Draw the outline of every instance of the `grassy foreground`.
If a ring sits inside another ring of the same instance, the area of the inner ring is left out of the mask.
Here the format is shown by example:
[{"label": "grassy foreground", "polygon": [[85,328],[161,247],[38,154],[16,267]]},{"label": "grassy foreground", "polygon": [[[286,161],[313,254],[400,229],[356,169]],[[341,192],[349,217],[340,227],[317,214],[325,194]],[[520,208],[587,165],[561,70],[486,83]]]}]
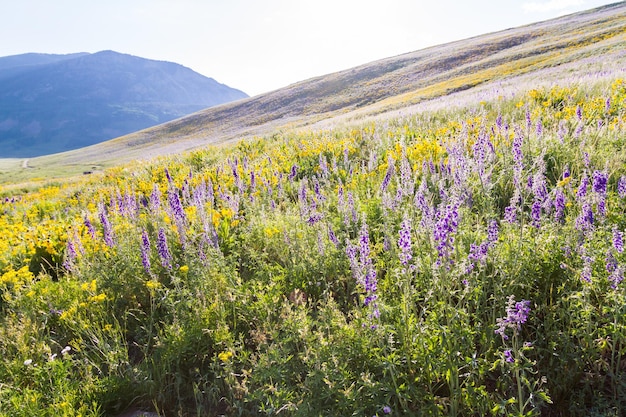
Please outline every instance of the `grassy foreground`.
[{"label": "grassy foreground", "polygon": [[494,98],[460,110],[432,112],[352,129],[275,136],[223,149],[208,149],[151,163],[111,169],[87,178],[22,189],[0,188],[0,414],[10,416],[112,416],[131,408],[144,408],[168,416],[247,415],[371,415],[473,416],[496,415],[621,416],[626,410],[626,299],[623,240],[626,223],[626,82],[614,80],[593,86],[562,86],[530,91],[513,99]]}]

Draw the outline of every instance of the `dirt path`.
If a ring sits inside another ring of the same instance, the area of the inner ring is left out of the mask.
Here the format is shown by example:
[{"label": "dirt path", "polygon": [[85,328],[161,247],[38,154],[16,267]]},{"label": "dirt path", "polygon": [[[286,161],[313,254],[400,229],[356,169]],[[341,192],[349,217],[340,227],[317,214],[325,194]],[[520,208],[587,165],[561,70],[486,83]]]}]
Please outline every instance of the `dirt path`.
[{"label": "dirt path", "polygon": [[28,168],[28,164],[29,160],[27,159],[25,159],[22,163],[21,167],[24,169]]}]

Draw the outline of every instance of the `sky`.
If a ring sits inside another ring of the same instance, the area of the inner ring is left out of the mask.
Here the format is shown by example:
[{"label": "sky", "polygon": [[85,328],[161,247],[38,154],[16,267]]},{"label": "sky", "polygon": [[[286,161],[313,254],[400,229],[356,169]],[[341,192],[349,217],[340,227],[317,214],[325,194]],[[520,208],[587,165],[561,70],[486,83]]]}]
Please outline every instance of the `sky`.
[{"label": "sky", "polygon": [[252,96],[277,89],[299,81],[435,45],[544,20],[616,2],[596,0],[314,0],[0,0],[0,57],[31,52],[59,54],[111,50],[151,59],[175,62]]}]

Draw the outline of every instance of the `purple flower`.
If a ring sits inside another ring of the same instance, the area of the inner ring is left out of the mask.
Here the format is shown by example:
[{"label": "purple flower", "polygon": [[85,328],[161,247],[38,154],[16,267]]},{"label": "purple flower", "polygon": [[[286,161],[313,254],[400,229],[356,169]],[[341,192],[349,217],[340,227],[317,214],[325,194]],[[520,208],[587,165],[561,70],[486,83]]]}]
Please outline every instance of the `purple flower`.
[{"label": "purple flower", "polygon": [[592,264],[593,260],[591,257],[587,256],[583,256],[583,268],[582,268],[580,277],[582,281],[589,283],[591,283],[592,279]]},{"label": "purple flower", "polygon": [[596,170],[593,174],[593,191],[601,196],[605,196],[607,190],[608,174],[605,172]]},{"label": "purple flower", "polygon": [[142,233],[141,252],[142,264],[146,272],[150,275],[150,270],[151,266],[150,261],[150,242],[149,237],[147,231],[144,230]]},{"label": "purple flower", "polygon": [[101,206],[99,217],[100,215],[100,220],[103,227],[103,235],[105,243],[108,247],[114,247],[115,245],[112,227],[108,219],[105,208]]},{"label": "purple flower", "polygon": [[576,109],[576,115],[578,119],[578,120],[582,120],[582,116],[583,116],[582,112],[582,108],[579,104]]},{"label": "purple flower", "polygon": [[493,220],[489,223],[487,231],[487,239],[490,244],[496,242],[497,242],[499,233],[499,228],[497,220]]},{"label": "purple flower", "polygon": [[623,233],[615,226],[613,229],[613,246],[617,252],[621,254],[623,251]]},{"label": "purple flower", "polygon": [[560,189],[556,189],[555,193],[554,202],[555,213],[554,214],[555,220],[558,222],[562,222],[565,209],[565,195]]},{"label": "purple flower", "polygon": [[500,318],[496,320],[498,326],[494,333],[501,335],[504,340],[508,339],[506,332],[507,329],[512,329],[515,335],[521,330],[521,325],[527,321],[530,311],[530,300],[522,300],[516,303],[514,295],[510,295],[508,299],[506,311],[506,317]]},{"label": "purple flower", "polygon": [[624,273],[623,268],[621,265],[615,268],[615,269],[608,278],[611,283],[611,287],[614,289],[617,289],[618,285],[622,282],[624,278]]},{"label": "purple flower", "polygon": [[168,192],[168,201],[172,214],[174,215],[175,221],[185,221],[186,216],[179,197],[177,190],[173,189]]},{"label": "purple flower", "polygon": [[298,167],[295,163],[291,168],[290,173],[288,176],[288,178],[290,182],[294,180],[297,174],[298,168]]},{"label": "purple flower", "polygon": [[620,197],[622,198],[626,197],[626,176],[621,176],[619,180],[618,181],[618,186],[617,190]]},{"label": "purple flower", "polygon": [[454,239],[453,235],[456,231],[458,226],[458,207],[455,205],[448,204],[445,208],[437,213],[437,220],[433,232],[434,238],[437,243],[437,249],[439,258],[445,258],[452,252],[453,248]]},{"label": "purple flower", "polygon": [[541,225],[541,201],[535,199],[532,205],[531,210],[532,225],[539,229]]},{"label": "purple flower", "polygon": [[504,351],[504,358],[507,363],[513,363],[514,361],[513,354],[512,356],[512,351],[509,349],[508,349]]},{"label": "purple flower", "polygon": [[579,200],[587,195],[587,188],[589,184],[589,179],[587,175],[585,174],[581,179],[581,181],[576,195]]},{"label": "purple flower", "polygon": [[95,238],[96,234],[95,228],[93,226],[87,215],[85,215],[84,220],[84,222],[83,222],[89,234],[92,238],[92,239]]},{"label": "purple flower", "polygon": [[172,269],[172,265],[171,263],[173,258],[168,248],[167,240],[165,232],[163,228],[160,228],[158,232],[157,241],[157,250],[161,259],[161,263],[164,268]]},{"label": "purple flower", "polygon": [[581,208],[581,212],[576,221],[576,228],[581,231],[591,230],[593,227],[594,218],[592,208],[588,203],[584,203]]},{"label": "purple flower", "polygon": [[385,191],[387,188],[395,171],[395,166],[393,158],[389,155],[388,161],[388,165],[386,173],[381,185],[381,191]]},{"label": "purple flower", "polygon": [[521,132],[516,132],[516,133],[513,140],[512,147],[513,157],[516,164],[516,165],[521,166],[523,161],[522,146],[523,136],[522,138]]},{"label": "purple flower", "polygon": [[70,272],[73,269],[75,258],[76,260],[77,254],[74,243],[72,239],[68,239],[66,244],[65,259],[63,263],[63,267]]},{"label": "purple flower", "polygon": [[339,246],[339,241],[334,232],[330,224],[328,226],[328,237],[331,242],[337,247]]},{"label": "purple flower", "polygon": [[386,414],[390,414],[392,410],[391,409],[389,406],[384,406],[383,409],[383,413]]},{"label": "purple flower", "polygon": [[402,265],[406,266],[411,261],[412,257],[411,227],[410,219],[405,216],[405,218],[401,225],[401,230],[400,228],[399,235],[398,246],[400,250],[399,258]]}]

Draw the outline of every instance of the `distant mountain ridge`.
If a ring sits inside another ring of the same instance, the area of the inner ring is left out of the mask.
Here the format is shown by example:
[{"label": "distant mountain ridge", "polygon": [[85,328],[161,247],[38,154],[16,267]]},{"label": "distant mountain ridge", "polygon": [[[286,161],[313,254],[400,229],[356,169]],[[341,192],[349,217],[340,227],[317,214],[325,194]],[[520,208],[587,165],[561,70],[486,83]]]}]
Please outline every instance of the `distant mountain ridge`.
[{"label": "distant mountain ridge", "polygon": [[151,60],[112,51],[103,51],[94,54],[80,53],[67,55],[25,54],[0,58],[0,157],[30,157],[70,150],[90,145],[179,118],[212,106],[248,97],[245,93],[227,86],[176,63]]}]

